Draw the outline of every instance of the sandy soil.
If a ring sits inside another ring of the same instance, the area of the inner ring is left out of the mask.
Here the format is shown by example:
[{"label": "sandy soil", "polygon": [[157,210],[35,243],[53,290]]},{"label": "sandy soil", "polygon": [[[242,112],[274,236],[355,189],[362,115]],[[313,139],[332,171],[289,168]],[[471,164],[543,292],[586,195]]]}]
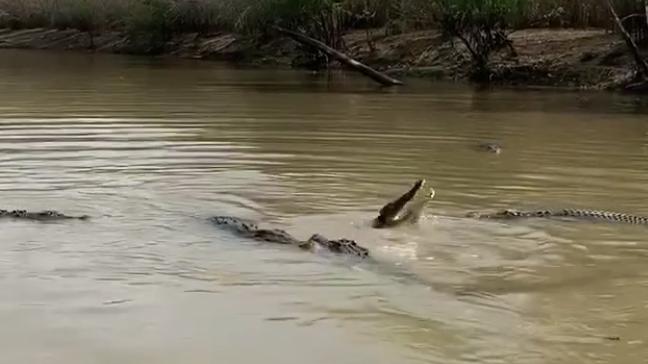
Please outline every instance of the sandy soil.
[{"label": "sandy soil", "polygon": [[[518,57],[512,57],[506,50],[492,56],[492,83],[595,89],[615,89],[628,83],[633,73],[633,62],[625,50],[623,43],[617,35],[601,29],[530,29],[515,31],[511,36]],[[360,61],[396,76],[401,75],[439,79],[462,80],[467,78],[470,62],[467,52],[457,43],[445,41],[438,31],[432,30],[386,36],[383,30],[378,29],[369,31],[355,31],[345,36],[346,52]],[[290,39],[280,38],[261,44],[256,41],[227,33],[205,35],[186,34],[175,37],[164,45],[163,55],[210,60],[215,60],[257,65],[292,65],[302,52]],[[91,38],[89,34],[72,29],[68,30],[42,29],[22,30],[0,29],[0,48],[49,49],[138,54],[145,54],[149,51],[133,45],[124,34],[113,32],[104,33]]]}]

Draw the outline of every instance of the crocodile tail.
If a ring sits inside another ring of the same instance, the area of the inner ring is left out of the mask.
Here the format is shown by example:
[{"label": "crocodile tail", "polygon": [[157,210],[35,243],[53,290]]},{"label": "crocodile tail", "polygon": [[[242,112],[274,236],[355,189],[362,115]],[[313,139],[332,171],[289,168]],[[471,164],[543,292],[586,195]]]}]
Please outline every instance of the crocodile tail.
[{"label": "crocodile tail", "polygon": [[507,209],[492,214],[475,212],[468,213],[467,216],[470,217],[486,219],[502,219],[525,218],[531,218],[535,217],[539,218],[562,217],[566,217],[601,220],[613,222],[618,222],[634,224],[648,225],[648,217],[628,214],[604,211],[576,209],[547,210],[520,211]]},{"label": "crocodile tail", "polygon": [[605,220],[610,221],[616,222],[620,222],[632,224],[648,224],[648,217],[628,214],[604,211],[583,210],[573,209],[563,209],[564,216],[581,217]]}]

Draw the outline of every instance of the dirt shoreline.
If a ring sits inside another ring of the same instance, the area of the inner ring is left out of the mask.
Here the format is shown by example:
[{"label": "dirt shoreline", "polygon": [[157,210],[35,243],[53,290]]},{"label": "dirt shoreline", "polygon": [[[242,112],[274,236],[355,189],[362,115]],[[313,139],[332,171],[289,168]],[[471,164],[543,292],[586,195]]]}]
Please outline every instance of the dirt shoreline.
[{"label": "dirt shoreline", "polygon": [[[628,84],[633,73],[633,62],[619,36],[603,29],[528,29],[514,32],[511,36],[518,57],[512,58],[506,50],[492,57],[493,73],[491,80],[494,84],[528,86],[544,86],[575,89],[600,89],[617,90]],[[384,30],[373,30],[368,34],[373,46],[369,47],[367,31],[354,31],[345,36],[346,52],[353,57],[373,67],[397,76],[462,81],[467,79],[470,62],[468,55],[459,45],[444,41],[437,30],[420,31],[385,37]],[[223,61],[244,65],[269,66],[290,66],[298,63],[300,52],[297,44],[286,38],[277,38],[262,44],[243,37],[228,33],[219,33],[204,35],[194,33],[175,36],[165,46],[161,55],[197,59]],[[74,29],[62,30],[38,28],[22,30],[0,29],[0,48],[68,50],[123,54],[147,54],[147,50],[134,47],[122,32],[106,32],[91,38],[88,34]]]}]

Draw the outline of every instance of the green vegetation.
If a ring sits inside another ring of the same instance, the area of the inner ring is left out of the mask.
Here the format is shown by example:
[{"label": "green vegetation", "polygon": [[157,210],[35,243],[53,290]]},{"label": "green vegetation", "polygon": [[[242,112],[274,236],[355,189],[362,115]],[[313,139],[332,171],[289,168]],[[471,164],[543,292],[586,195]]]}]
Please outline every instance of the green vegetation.
[{"label": "green vegetation", "polygon": [[[505,16],[508,23],[516,27],[544,26],[565,27],[613,27],[605,2],[593,0],[410,0],[0,0],[0,26],[13,28],[64,27],[106,29],[129,29],[138,31],[181,32],[203,32],[213,30],[233,30],[250,33],[263,33],[269,24],[279,23],[284,26],[325,33],[356,27],[379,27],[388,26],[401,31],[437,25],[443,9],[453,8],[465,12],[471,18],[482,18],[494,15]],[[642,2],[638,0],[615,0],[615,4],[621,16],[641,10]]]},{"label": "green vegetation", "polygon": [[[301,31],[336,48],[344,48],[342,35],[349,29],[383,28],[385,35],[420,29],[439,28],[447,35],[460,39],[472,55],[477,75],[485,72],[490,54],[496,49],[510,45],[508,34],[509,30],[530,27],[603,27],[614,29],[605,1],[584,0],[0,0],[0,27],[8,27],[16,29],[41,27],[74,28],[88,32],[91,38],[102,31],[113,30],[125,32],[136,48],[156,52],[161,51],[166,41],[174,34],[191,32],[232,31],[263,39],[270,35],[273,25]],[[615,5],[620,16],[643,11],[642,0],[615,0]]]}]

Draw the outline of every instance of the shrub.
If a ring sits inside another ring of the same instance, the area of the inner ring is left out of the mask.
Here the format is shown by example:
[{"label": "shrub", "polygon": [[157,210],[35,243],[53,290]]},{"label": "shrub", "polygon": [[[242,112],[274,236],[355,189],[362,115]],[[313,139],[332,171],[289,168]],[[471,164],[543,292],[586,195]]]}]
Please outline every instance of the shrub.
[{"label": "shrub", "polygon": [[125,27],[130,43],[140,49],[146,49],[148,53],[158,53],[162,51],[166,43],[172,34],[172,12],[174,4],[171,0],[140,0],[131,2],[128,8],[128,14],[126,18]]},{"label": "shrub", "polygon": [[508,32],[513,16],[525,7],[525,0],[438,0],[438,21],[445,35],[451,37],[460,39],[470,53],[473,63],[473,79],[482,80],[489,76],[488,61],[492,52],[506,46],[513,48],[508,36]]}]

